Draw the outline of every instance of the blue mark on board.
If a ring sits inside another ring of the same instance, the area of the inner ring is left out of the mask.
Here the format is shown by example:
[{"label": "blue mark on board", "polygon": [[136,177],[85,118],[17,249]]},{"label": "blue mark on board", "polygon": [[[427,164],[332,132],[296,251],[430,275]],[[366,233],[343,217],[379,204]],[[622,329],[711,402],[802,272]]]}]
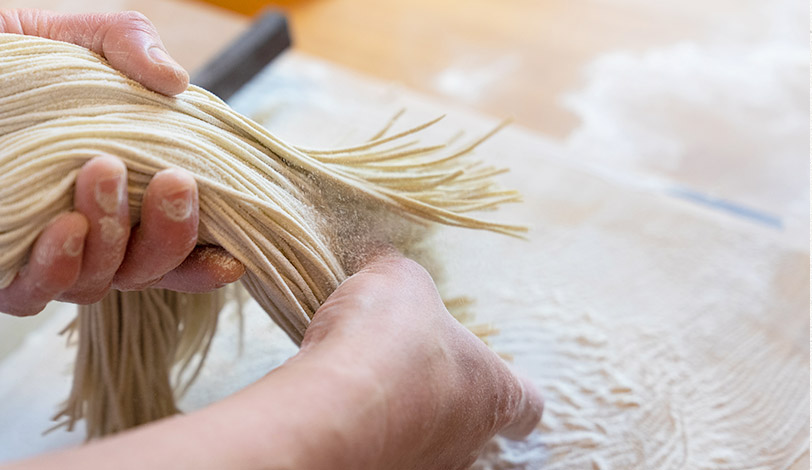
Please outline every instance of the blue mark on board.
[{"label": "blue mark on board", "polygon": [[683,188],[673,188],[668,191],[671,195],[720,210],[741,217],[751,220],[779,229],[784,227],[780,218],[771,214],[757,210],[723,199],[712,197],[697,191]]}]

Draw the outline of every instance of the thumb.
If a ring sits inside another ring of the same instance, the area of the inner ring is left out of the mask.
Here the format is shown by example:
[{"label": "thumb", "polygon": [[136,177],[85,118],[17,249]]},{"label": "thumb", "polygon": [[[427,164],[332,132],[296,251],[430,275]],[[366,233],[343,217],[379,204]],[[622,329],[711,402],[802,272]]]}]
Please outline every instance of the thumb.
[{"label": "thumb", "polygon": [[0,10],[0,32],[30,35],[71,43],[87,48],[101,55],[115,68],[151,90],[168,95],[175,95],[185,90],[189,83],[189,74],[169,56],[153,24],[143,14],[136,12],[126,12],[106,14],[79,14],[69,15],[37,10],[24,9],[22,10]]},{"label": "thumb", "polygon": [[431,276],[422,266],[391,249],[382,250],[368,257],[364,267],[344,281],[328,298],[316,312],[305,333],[300,352],[306,352],[330,336],[340,343],[349,337],[355,342],[362,333],[368,342],[384,340],[379,336],[370,334],[370,325],[374,323],[383,331],[397,327],[398,323],[433,308],[445,310]]}]

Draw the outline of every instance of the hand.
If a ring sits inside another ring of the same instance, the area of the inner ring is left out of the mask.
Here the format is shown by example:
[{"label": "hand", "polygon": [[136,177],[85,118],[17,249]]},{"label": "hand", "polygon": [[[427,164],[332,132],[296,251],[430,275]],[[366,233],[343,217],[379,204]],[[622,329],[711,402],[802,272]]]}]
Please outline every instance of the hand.
[{"label": "hand", "polygon": [[379,259],[343,283],[316,313],[298,354],[253,385],[201,411],[170,418],[83,446],[8,467],[16,469],[115,468],[194,469],[199,470],[228,468],[253,469],[451,470],[469,468],[485,443],[498,432],[517,439],[536,428],[542,413],[543,401],[533,385],[514,375],[501,359],[461,325],[445,309],[429,275],[418,264],[396,256]]},{"label": "hand", "polygon": [[448,313],[429,274],[418,264],[404,258],[390,255],[367,266],[342,284],[314,316],[299,353],[267,378],[268,384],[258,384],[255,393],[270,393],[270,387],[285,387],[273,381],[275,373],[290,383],[284,390],[289,394],[282,402],[291,410],[288,420],[299,420],[298,433],[286,435],[288,450],[298,444],[297,460],[290,468],[325,469],[462,469],[470,467],[487,441],[498,433],[519,440],[538,426],[544,402],[533,385],[515,375],[499,357]]},{"label": "hand", "polygon": [[[183,170],[166,170],[156,174],[148,186],[143,199],[141,222],[131,230],[127,199],[126,166],[114,156],[100,155],[88,161],[77,176],[75,191],[75,211],[56,217],[43,231],[33,246],[29,262],[7,288],[0,290],[0,311],[17,315],[30,315],[40,312],[51,299],[86,304],[100,300],[109,289],[132,290],[150,286],[190,292],[207,291],[238,279],[244,272],[243,266],[218,247],[196,248],[198,221],[197,187],[191,175]],[[152,90],[169,95],[180,93],[188,86],[189,76],[167,53],[154,27],[143,15],[133,12],[109,14],[65,15],[35,10],[0,10],[0,32],[33,35],[69,42],[88,48],[105,57],[111,65]]]}]

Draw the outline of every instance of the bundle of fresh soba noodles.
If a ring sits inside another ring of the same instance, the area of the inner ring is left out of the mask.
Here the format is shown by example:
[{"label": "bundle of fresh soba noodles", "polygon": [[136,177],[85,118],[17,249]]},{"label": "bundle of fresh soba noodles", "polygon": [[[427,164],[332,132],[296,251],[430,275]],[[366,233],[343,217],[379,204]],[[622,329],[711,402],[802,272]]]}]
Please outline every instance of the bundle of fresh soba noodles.
[{"label": "bundle of fresh soba noodles", "polygon": [[[391,242],[409,224],[432,222],[517,235],[523,228],[482,221],[465,214],[519,199],[516,192],[496,188],[490,178],[501,171],[463,158],[483,139],[462,146],[421,146],[412,136],[436,121],[389,136],[386,130],[362,145],[328,151],[289,146],[209,93],[193,86],[175,98],[151,92],[110,67],[104,59],[83,48],[63,42],[0,33],[0,288],[8,286],[25,263],[33,242],[50,219],[73,208],[73,186],[80,167],[93,156],[104,153],[122,158],[128,169],[128,190],[132,224],[139,221],[141,198],[152,175],[168,167],[181,167],[193,173],[199,187],[199,244],[220,245],[247,267],[241,283],[279,326],[298,344],[314,312],[363,259],[364,248],[374,242]],[[73,389],[58,419],[70,428],[80,419],[86,418],[88,437],[102,436],[175,413],[174,390],[182,386],[173,371],[183,370],[208,347],[223,300],[222,292],[192,295],[150,288],[139,292],[111,292],[97,304],[82,307],[70,329],[79,336]],[[358,220],[410,221],[386,223],[388,230]]]}]

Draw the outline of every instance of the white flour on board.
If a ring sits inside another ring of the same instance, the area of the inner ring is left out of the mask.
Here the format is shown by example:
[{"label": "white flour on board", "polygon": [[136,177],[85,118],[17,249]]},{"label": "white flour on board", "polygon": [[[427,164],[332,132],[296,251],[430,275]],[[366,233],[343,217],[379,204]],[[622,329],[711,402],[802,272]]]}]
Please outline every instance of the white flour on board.
[{"label": "white flour on board", "polygon": [[[747,118],[725,89],[726,67],[705,66],[725,59],[722,49],[680,45],[638,55],[618,53],[596,61],[592,69],[601,71],[572,101],[585,117],[584,126],[566,142],[557,144],[516,127],[503,131],[476,152],[480,158],[515,169],[502,182],[523,192],[526,202],[486,216],[531,225],[529,240],[521,241],[492,234],[445,228],[433,234],[432,244],[443,273],[445,295],[472,295],[476,316],[501,330],[492,342],[498,351],[512,355],[515,367],[534,381],[547,399],[541,427],[521,443],[494,438],[474,467],[478,469],[702,469],[787,468],[808,452],[809,396],[808,316],[809,252],[790,243],[780,231],[662,195],[655,185],[626,186],[600,172],[582,169],[575,157],[594,163],[604,149],[615,163],[625,161],[643,177],[655,167],[663,176],[696,155],[678,147],[697,143],[680,135],[697,136],[691,129],[670,127],[668,106],[660,106],[656,119],[643,122],[627,74],[646,74],[645,98],[676,96],[692,110],[712,109],[714,122],[731,124],[730,145],[742,133],[756,134],[766,115],[795,116],[796,53],[771,43],[773,53],[753,51],[748,57],[767,62],[728,64],[753,73],[737,86],[775,99]],[[326,146],[358,141],[405,104],[416,121],[452,110],[442,128],[452,133],[459,127],[483,133],[494,121],[430,101],[391,85],[372,82],[303,56],[290,53],[235,97],[234,106],[259,118],[269,129],[296,143]],[[68,393],[72,352],[55,333],[72,315],[64,306],[0,362],[0,462],[82,442],[83,432],[40,435],[57,405]],[[225,313],[202,376],[180,403],[182,410],[194,410],[240,389],[295,353],[295,349],[253,302],[246,310],[244,351],[238,355],[240,326],[235,316]],[[795,172],[792,154],[799,130],[792,119],[758,135],[774,143],[781,160],[780,172]],[[678,60],[691,70],[703,70],[702,87],[677,89],[657,64]],[[787,201],[784,218],[800,217],[795,192],[766,201],[767,210]],[[306,128],[324,129],[318,136],[301,131]],[[632,135],[621,148],[616,136]],[[609,87],[612,93],[595,93],[596,87]],[[728,95],[726,107],[712,101]],[[707,89],[720,90],[713,96],[701,95]],[[656,155],[663,155],[662,163],[652,164]]]}]

